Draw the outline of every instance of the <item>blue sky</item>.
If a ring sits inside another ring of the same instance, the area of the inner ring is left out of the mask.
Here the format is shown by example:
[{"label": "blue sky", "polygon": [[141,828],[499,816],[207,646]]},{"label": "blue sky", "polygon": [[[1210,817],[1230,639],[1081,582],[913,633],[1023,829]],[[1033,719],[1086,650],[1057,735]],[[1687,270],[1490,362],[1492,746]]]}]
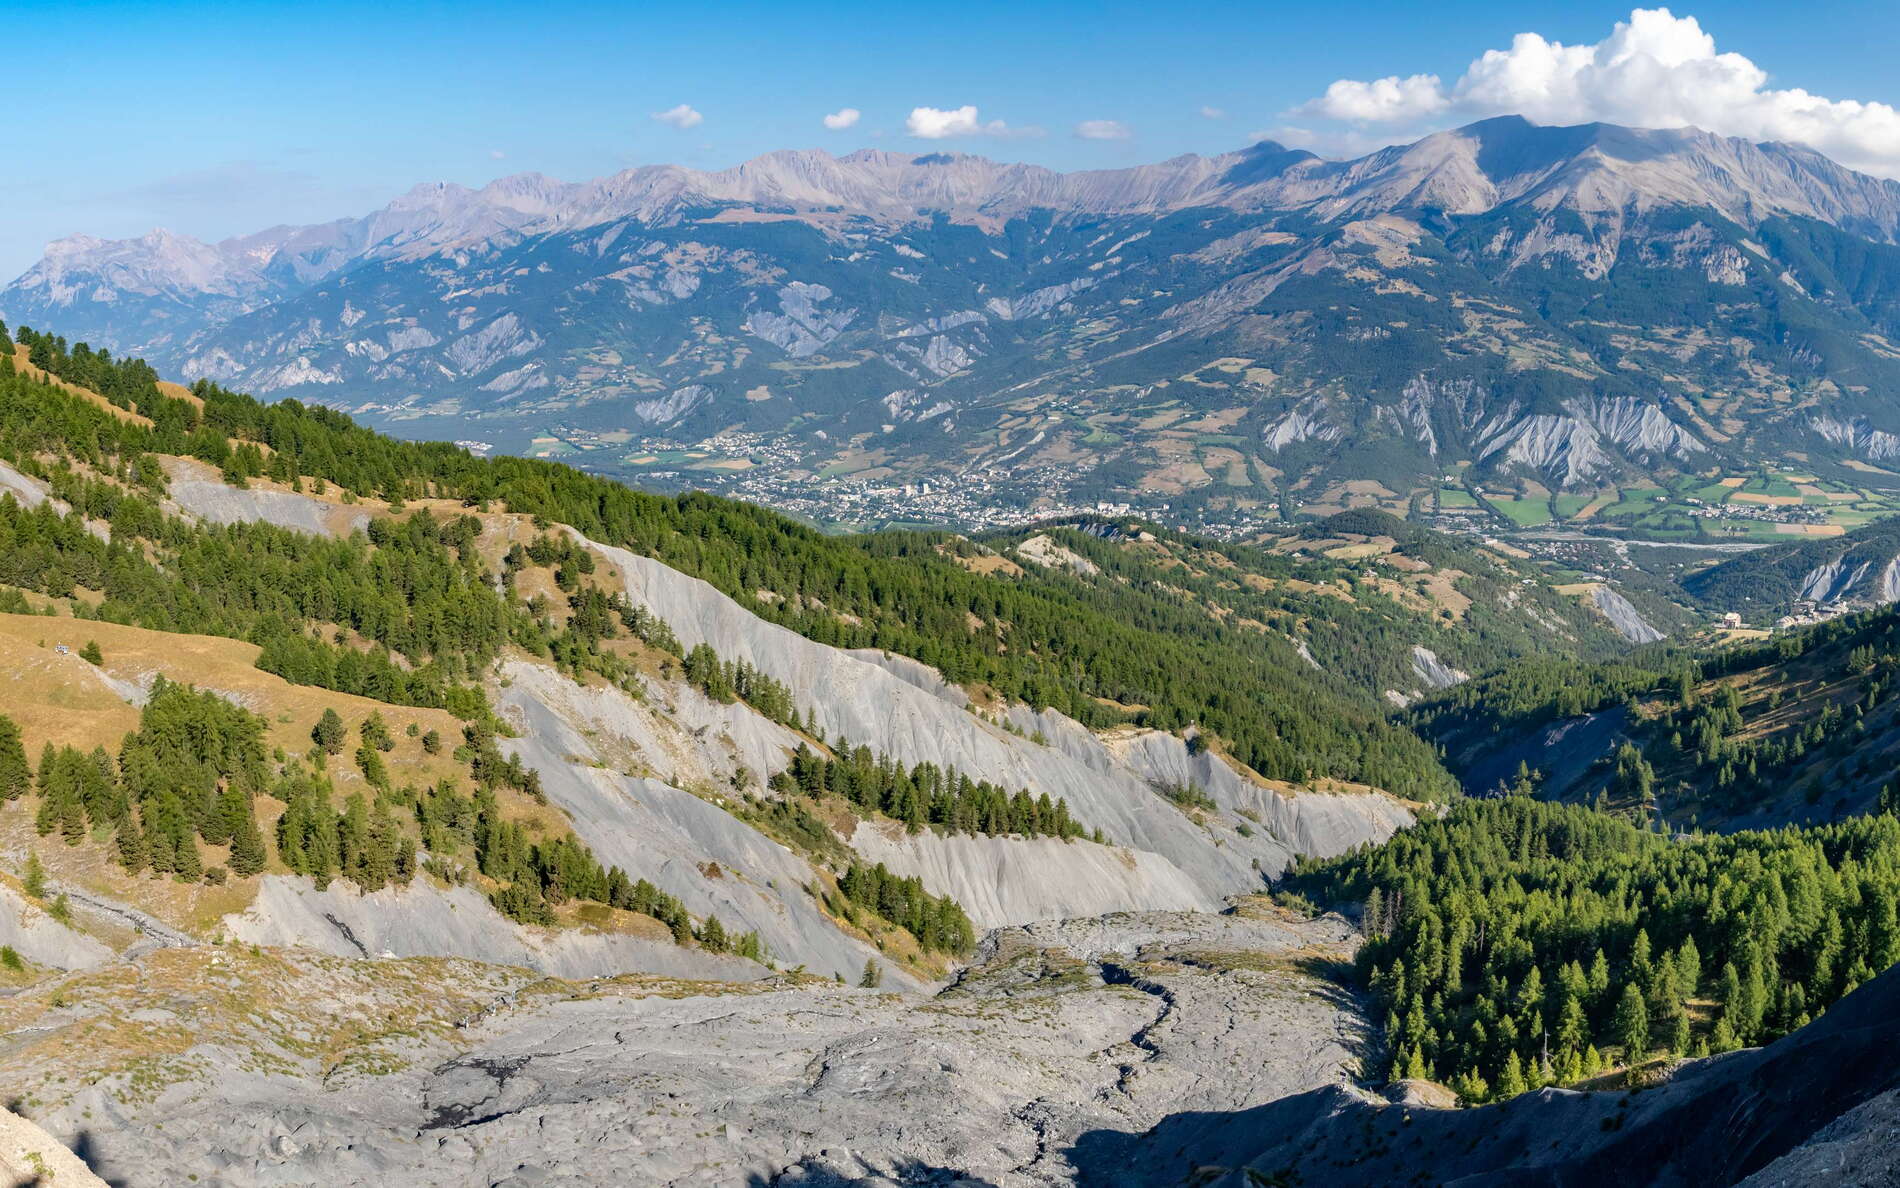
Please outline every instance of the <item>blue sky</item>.
[{"label": "blue sky", "polygon": [[[715,169],[783,147],[958,149],[1072,170],[1235,149],[1260,132],[1341,154],[1476,118],[1504,103],[1534,109],[1542,120],[1615,116],[1630,122],[1741,122],[1723,131],[1768,136],[1793,126],[1860,167],[1900,175],[1900,143],[1880,113],[1829,107],[1818,125],[1789,104],[1790,87],[1835,101],[1900,102],[1891,49],[1900,43],[1900,4],[1701,4],[1676,8],[1671,38],[1692,15],[1717,49],[1766,74],[1762,83],[1728,57],[1706,61],[1738,75],[1746,97],[1705,106],[1701,80],[1661,107],[1650,103],[1657,84],[1570,79],[1554,92],[1496,94],[1495,80],[1462,80],[1477,57],[1527,32],[1574,47],[1603,43],[1628,6],[1477,3],[1347,5],[963,4],[953,8],[887,5],[236,4],[54,3],[0,5],[13,44],[0,75],[9,164],[0,186],[0,274],[10,277],[34,261],[47,239],[79,231],[116,238],[160,226],[204,238],[361,213],[425,179],[477,184],[529,169],[573,180],[658,161]],[[700,118],[684,129],[653,117],[683,104]],[[855,125],[831,131],[820,120],[849,107],[862,113]],[[970,104],[977,115],[911,118],[918,107],[951,113]],[[968,132],[926,140],[913,129]]]}]

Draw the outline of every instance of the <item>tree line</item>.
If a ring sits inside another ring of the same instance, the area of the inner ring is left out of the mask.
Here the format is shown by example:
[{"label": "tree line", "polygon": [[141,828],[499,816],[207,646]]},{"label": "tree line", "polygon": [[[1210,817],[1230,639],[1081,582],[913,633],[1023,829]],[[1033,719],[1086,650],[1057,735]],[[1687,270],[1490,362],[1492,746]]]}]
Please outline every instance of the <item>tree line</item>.
[{"label": "tree line", "polygon": [[1024,788],[1012,793],[990,781],[976,781],[956,770],[924,762],[909,768],[886,757],[877,757],[866,747],[840,746],[837,757],[827,757],[801,744],[787,768],[773,777],[772,786],[783,795],[799,794],[815,800],[833,794],[868,812],[876,812],[903,822],[914,834],[929,825],[961,834],[1049,836],[1067,840],[1086,835],[1085,827],[1073,818],[1064,798],[1052,800],[1046,792],[1034,797]]},{"label": "tree line", "polygon": [[1285,888],[1316,903],[1360,904],[1366,935],[1356,968],[1385,1024],[1387,1073],[1441,1079],[1473,1102],[1499,1098],[1543,1085],[1573,1084],[1615,1064],[1637,1066],[1662,1054],[1691,1056],[1762,1043],[1792,1031],[1900,957],[1900,819],[1889,813],[1829,825],[1672,840],[1592,809],[1512,797],[1458,802],[1444,817],[1426,819],[1375,849],[1325,861],[1300,861]]}]

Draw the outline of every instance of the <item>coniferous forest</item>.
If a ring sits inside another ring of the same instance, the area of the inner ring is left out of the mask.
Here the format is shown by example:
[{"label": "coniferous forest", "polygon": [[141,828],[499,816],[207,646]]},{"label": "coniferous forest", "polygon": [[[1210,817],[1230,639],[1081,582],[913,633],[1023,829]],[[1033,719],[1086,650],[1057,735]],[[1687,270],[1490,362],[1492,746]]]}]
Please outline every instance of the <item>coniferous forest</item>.
[{"label": "coniferous forest", "polygon": [[1376,849],[1330,861],[1301,863],[1284,888],[1317,904],[1358,904],[1367,939],[1357,969],[1384,1022],[1389,1074],[1442,1079],[1471,1101],[1507,1096],[1543,1085],[1575,1083],[1619,1065],[1639,1065],[1659,1055],[1703,1055],[1766,1042],[1804,1025],[1844,994],[1900,959],[1900,818],[1889,812],[1830,825],[1679,839],[1657,834],[1591,808],[1514,797],[1460,802],[1443,818],[1424,821]]}]

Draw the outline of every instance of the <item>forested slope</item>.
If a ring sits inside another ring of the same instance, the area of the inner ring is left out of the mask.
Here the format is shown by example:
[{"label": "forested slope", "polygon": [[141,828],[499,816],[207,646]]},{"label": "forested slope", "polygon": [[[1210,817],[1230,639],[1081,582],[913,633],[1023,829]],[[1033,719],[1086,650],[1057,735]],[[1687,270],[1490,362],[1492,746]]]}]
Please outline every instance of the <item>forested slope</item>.
[{"label": "forested slope", "polygon": [[[0,457],[45,478],[80,514],[115,525],[114,544],[87,543],[76,521],[30,527],[15,551],[56,582],[78,571],[107,583],[104,612],[165,626],[248,634],[256,621],[297,618],[324,608],[258,603],[257,582],[274,583],[282,595],[311,588],[289,571],[237,577],[251,589],[230,594],[164,582],[141,570],[124,541],[178,534],[155,510],[164,485],[156,454],[192,455],[220,468],[229,483],[262,476],[288,486],[403,502],[429,498],[541,517],[703,578],[759,615],[828,645],[888,649],[931,664],[949,680],[1056,710],[1093,727],[1128,721],[1172,730],[1195,724],[1221,738],[1236,758],[1271,778],[1337,777],[1424,799],[1444,794],[1452,782],[1411,732],[1388,725],[1372,700],[1318,687],[1298,657],[1264,644],[1258,632],[1222,623],[1168,590],[1131,586],[1079,588],[1057,576],[1034,574],[997,582],[956,563],[954,538],[941,534],[885,533],[861,537],[828,537],[761,508],[701,495],[656,497],[552,463],[512,458],[478,459],[451,445],[400,442],[357,427],[338,413],[289,401],[268,405],[202,382],[190,400],[165,395],[143,363],[118,361],[24,329],[17,334],[37,369],[103,394],[129,417],[52,386],[0,373]],[[393,547],[413,553],[397,570],[367,560],[389,542],[328,546],[363,550],[364,574],[386,582],[374,599],[388,614],[364,612],[370,627],[406,616],[459,636],[445,652],[431,640],[378,640],[446,681],[501,641],[500,619],[443,572],[443,546],[396,540]],[[176,540],[183,552],[249,549],[251,541],[200,527]]]},{"label": "forested slope", "polygon": [[1900,739],[1900,704],[1894,696],[1900,663],[1900,613],[1889,606],[1759,640],[1700,650],[1657,646],[1605,664],[1527,662],[1448,691],[1411,711],[1409,722],[1442,749],[1470,793],[1490,793],[1524,775],[1548,798],[1594,800],[1652,821],[1660,816],[1679,829],[1695,824],[1739,826],[1827,820],[1875,807],[1893,776],[1892,750]]},{"label": "forested slope", "polygon": [[[1556,590],[1542,568],[1373,509],[1356,509],[1298,529],[1268,531],[1246,541],[1224,542],[1135,521],[1089,518],[980,537],[980,542],[1025,562],[1040,579],[1088,591],[1161,590],[1211,621],[1262,636],[1261,647],[1309,680],[1351,696],[1420,695],[1435,688],[1413,649],[1422,646],[1450,670],[1480,674],[1519,659],[1554,656],[1606,659],[1629,649],[1606,618]],[[1043,554],[1040,540],[1055,541],[1061,552]],[[1056,565],[1034,561],[1044,554]]]}]

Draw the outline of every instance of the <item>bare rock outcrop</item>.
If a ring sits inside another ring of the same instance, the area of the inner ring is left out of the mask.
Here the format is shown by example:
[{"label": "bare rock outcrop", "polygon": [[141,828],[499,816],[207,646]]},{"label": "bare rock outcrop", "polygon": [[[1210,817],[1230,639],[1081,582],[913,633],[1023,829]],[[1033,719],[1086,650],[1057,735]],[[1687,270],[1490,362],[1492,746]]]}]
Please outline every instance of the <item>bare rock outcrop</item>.
[{"label": "bare rock outcrop", "polygon": [[4,884],[0,884],[0,946],[10,947],[24,959],[36,965],[64,970],[90,968],[112,959],[112,949],[88,934],[63,924]]},{"label": "bare rock outcrop", "polygon": [[[792,688],[801,710],[828,739],[860,744],[908,764],[928,762],[999,784],[1066,800],[1075,819],[1117,845],[1155,855],[1174,865],[1208,902],[1261,885],[1264,876],[1278,875],[1294,853],[1334,854],[1384,837],[1411,818],[1401,807],[1381,796],[1284,796],[1245,781],[1211,756],[1186,774],[1211,786],[1220,810],[1197,818],[1158,793],[1168,780],[1160,768],[1167,753],[1185,765],[1192,758],[1181,740],[1160,735],[1133,748],[1112,748],[1078,723],[1054,712],[1012,707],[1007,730],[967,708],[967,698],[923,665],[897,658],[875,658],[827,647],[759,618],[706,583],[624,550],[595,544],[596,551],[620,571],[631,599],[668,623],[685,646],[708,643],[725,659],[746,661]],[[1164,887],[1152,865],[1137,879],[1127,880],[1124,908],[1175,907],[1178,899],[1146,900],[1143,890]],[[1144,752],[1137,762],[1125,759],[1132,749]]]},{"label": "bare rock outcrop", "polygon": [[766,969],[748,960],[675,945],[669,937],[628,935],[586,930],[522,927],[500,915],[483,895],[465,887],[442,889],[421,878],[407,886],[365,893],[343,883],[318,891],[308,879],[273,875],[265,877],[250,908],[225,918],[224,927],[239,941],[274,946],[299,945],[341,957],[391,958],[424,956],[460,957],[526,968],[565,978],[609,976],[630,972],[735,983],[765,976]]},{"label": "bare rock outcrop", "polygon": [[1624,595],[1609,586],[1600,584],[1591,588],[1588,596],[1593,607],[1605,616],[1618,633],[1631,643],[1640,645],[1660,641],[1666,637],[1665,633],[1648,623]]},{"label": "bare rock outcrop", "polygon": [[368,526],[369,513],[340,508],[332,503],[296,493],[265,488],[240,488],[226,485],[211,468],[187,459],[173,459],[169,465],[168,501],[179,511],[213,524],[264,522],[292,530],[317,535],[345,534]]}]

